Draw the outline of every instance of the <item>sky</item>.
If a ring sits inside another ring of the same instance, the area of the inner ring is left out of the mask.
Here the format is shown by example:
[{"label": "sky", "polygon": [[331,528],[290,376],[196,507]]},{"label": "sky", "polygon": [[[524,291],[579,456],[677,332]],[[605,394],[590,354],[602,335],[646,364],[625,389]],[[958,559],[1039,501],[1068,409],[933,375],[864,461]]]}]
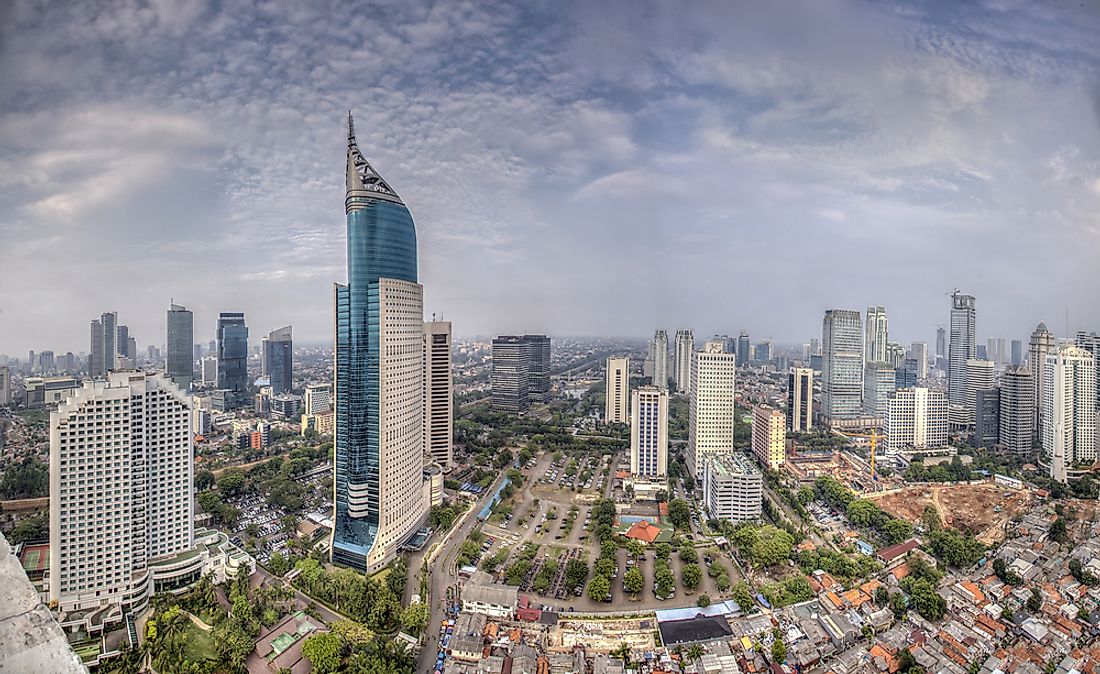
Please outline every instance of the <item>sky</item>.
[{"label": "sky", "polygon": [[164,343],[165,311],[172,300],[195,311],[196,341],[212,340],[218,311],[245,311],[253,339],[292,323],[297,343],[331,341],[333,283],[345,280],[344,178],[347,110],[354,110],[360,148],[410,208],[417,225],[426,314],[453,321],[457,336],[520,332],[644,337],[656,329],[694,328],[697,337],[741,331],[795,344],[820,336],[823,310],[886,305],[893,339],[934,341],[935,325],[948,322],[949,292],[956,287],[977,297],[977,337],[1025,338],[1040,319],[1056,331],[1100,328],[1100,2],[1003,1],[989,2],[504,2],[388,3],[165,0],[60,2],[12,0],[0,4],[0,352],[24,356],[28,350],[87,351],[89,320],[114,310],[141,346]]}]

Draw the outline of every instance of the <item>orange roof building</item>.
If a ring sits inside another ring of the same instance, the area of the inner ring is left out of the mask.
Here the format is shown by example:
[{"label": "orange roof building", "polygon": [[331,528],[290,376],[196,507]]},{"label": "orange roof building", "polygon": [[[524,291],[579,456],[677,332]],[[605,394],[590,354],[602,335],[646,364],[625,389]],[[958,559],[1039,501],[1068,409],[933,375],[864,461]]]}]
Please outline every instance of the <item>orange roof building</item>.
[{"label": "orange roof building", "polygon": [[644,520],[635,523],[624,533],[626,537],[642,541],[650,544],[654,543],[661,533],[661,528]]}]

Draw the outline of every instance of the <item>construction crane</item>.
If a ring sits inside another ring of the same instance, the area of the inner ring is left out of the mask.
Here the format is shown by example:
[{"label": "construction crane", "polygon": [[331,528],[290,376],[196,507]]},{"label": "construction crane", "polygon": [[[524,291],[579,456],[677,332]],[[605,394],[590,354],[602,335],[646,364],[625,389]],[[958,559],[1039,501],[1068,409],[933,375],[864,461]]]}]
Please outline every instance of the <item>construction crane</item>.
[{"label": "construction crane", "polygon": [[877,443],[879,439],[885,437],[878,433],[876,429],[872,429],[871,434],[861,433],[844,432],[843,435],[850,437],[870,438],[870,476],[872,489],[877,481],[877,476],[875,466]]}]

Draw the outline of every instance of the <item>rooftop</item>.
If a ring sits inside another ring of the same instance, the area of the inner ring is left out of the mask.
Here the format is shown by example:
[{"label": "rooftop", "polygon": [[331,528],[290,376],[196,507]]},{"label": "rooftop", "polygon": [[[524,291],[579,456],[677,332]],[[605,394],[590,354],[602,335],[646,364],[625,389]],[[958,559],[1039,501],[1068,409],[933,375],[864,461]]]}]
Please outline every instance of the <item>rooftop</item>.
[{"label": "rooftop", "polygon": [[756,465],[747,455],[740,453],[729,453],[714,456],[711,461],[711,470],[715,475],[722,476],[730,475],[734,476],[753,475],[760,475],[760,471]]}]

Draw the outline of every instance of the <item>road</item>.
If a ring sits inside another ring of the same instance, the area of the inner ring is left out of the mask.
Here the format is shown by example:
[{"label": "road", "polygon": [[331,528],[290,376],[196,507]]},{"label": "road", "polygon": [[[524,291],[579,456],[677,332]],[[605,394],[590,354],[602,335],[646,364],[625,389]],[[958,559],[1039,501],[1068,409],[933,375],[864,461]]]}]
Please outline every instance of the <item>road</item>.
[{"label": "road", "polygon": [[832,543],[828,541],[818,534],[813,528],[813,523],[804,523],[802,519],[794,509],[785,501],[781,495],[776,492],[769,486],[765,483],[764,490],[766,495],[774,504],[778,506],[788,519],[796,526],[802,525],[806,533],[817,548],[832,549],[833,547]]}]

